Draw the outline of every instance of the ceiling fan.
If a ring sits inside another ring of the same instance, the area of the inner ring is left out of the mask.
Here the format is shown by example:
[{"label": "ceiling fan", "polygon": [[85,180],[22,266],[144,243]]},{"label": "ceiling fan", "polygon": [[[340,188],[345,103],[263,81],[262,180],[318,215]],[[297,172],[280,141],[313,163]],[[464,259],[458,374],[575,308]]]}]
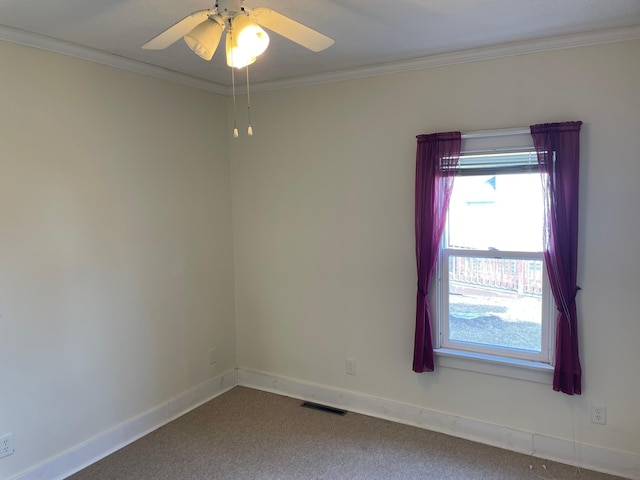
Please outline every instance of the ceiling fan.
[{"label": "ceiling fan", "polygon": [[322,51],[334,43],[333,39],[267,7],[257,7],[253,9],[244,6],[244,0],[217,0],[215,8],[196,11],[176,23],[143,45],[142,49],[158,50],[166,48],[182,37],[190,48],[199,56],[206,60],[211,60],[222,37],[222,33],[227,30],[226,45],[227,65],[240,68],[255,62],[257,56],[267,49],[269,38],[262,26],[314,52]]}]

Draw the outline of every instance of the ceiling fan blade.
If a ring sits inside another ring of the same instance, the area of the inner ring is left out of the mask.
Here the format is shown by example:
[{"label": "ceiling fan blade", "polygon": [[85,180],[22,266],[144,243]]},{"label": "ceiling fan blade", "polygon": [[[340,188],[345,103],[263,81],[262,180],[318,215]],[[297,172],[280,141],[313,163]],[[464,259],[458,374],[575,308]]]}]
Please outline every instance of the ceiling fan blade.
[{"label": "ceiling fan blade", "polygon": [[294,20],[267,7],[258,7],[250,10],[256,22],[270,30],[281,35],[298,44],[315,52],[321,51],[327,48],[333,44],[334,40],[329,37],[310,28]]},{"label": "ceiling fan blade", "polygon": [[201,23],[206,20],[213,11],[208,9],[194,12],[176,23],[146,43],[142,47],[143,49],[158,50],[166,48],[188,33]]}]

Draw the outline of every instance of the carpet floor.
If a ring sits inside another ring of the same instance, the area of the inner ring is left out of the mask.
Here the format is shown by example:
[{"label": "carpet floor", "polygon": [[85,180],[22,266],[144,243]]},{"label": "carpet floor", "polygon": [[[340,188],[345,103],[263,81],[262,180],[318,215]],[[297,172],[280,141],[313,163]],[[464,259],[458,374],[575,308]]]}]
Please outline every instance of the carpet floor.
[{"label": "carpet floor", "polygon": [[422,429],[349,412],[343,416],[302,407],[300,400],[242,387],[236,387],[231,390],[70,477],[69,480],[102,480],[133,479],[138,480],[271,479],[286,480],[301,479],[470,480],[612,480],[620,478],[536,458]]}]

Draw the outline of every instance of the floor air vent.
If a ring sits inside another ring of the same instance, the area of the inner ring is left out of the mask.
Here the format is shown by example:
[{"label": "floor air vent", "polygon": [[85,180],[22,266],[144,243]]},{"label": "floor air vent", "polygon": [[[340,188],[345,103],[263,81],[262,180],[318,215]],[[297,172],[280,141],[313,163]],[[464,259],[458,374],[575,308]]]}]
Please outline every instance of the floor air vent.
[{"label": "floor air vent", "polygon": [[344,410],[324,405],[314,403],[310,402],[304,402],[301,406],[303,407],[321,411],[333,414],[342,416],[348,413]]}]

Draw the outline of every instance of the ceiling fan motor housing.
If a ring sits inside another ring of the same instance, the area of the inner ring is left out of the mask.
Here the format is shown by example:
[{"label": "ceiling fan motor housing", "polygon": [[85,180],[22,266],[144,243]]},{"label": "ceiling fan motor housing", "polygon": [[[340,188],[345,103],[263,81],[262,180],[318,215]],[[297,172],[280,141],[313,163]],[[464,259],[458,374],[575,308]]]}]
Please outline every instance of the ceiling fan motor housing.
[{"label": "ceiling fan motor housing", "polygon": [[216,4],[216,8],[219,15],[226,16],[233,16],[238,13],[243,11],[243,0],[217,0]]}]

